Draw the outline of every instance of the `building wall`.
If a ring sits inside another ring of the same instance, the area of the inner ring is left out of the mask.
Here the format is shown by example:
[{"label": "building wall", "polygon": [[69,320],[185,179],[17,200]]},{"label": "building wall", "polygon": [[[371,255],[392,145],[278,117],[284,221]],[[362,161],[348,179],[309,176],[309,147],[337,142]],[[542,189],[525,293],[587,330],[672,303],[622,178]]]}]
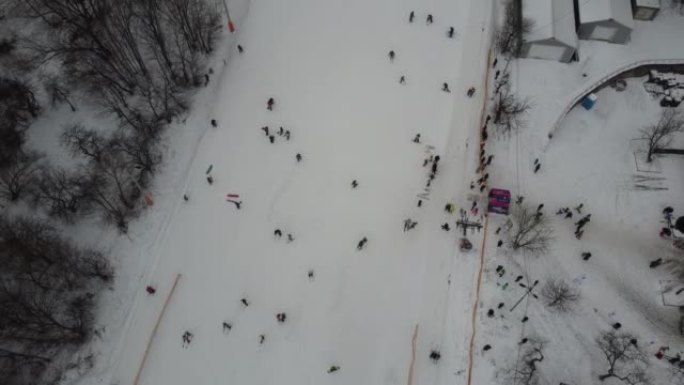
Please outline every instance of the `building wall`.
[{"label": "building wall", "polygon": [[[607,20],[591,23],[580,24],[578,32],[579,39],[592,40],[603,40],[618,44],[625,44],[631,39],[631,30],[623,25],[618,23],[613,20]],[[597,39],[594,33],[597,28],[615,28],[617,32],[611,39]]]}]

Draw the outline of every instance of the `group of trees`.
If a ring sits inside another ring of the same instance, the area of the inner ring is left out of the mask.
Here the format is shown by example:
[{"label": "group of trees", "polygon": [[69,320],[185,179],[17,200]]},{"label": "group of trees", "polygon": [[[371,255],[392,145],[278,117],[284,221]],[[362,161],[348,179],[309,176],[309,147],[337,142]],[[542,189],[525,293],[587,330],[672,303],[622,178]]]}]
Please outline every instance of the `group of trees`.
[{"label": "group of trees", "polygon": [[502,69],[498,70],[495,80],[495,89],[494,103],[492,107],[493,122],[500,133],[508,135],[526,126],[525,117],[531,107],[529,99],[521,99],[511,91],[510,76],[508,69],[511,60],[519,56],[523,45],[523,37],[533,29],[533,21],[522,17],[521,1],[509,0],[505,4],[503,22],[496,32],[494,38],[494,45],[505,62]]},{"label": "group of trees", "polygon": [[38,34],[24,47],[30,63],[49,63],[62,69],[62,76],[51,75],[43,77],[43,86],[52,103],[66,102],[75,111],[71,98],[76,90],[85,94],[119,119],[119,127],[113,132],[75,124],[64,128],[62,143],[74,156],[83,159],[85,165],[77,169],[61,169],[42,162],[40,154],[22,150],[23,132],[29,119],[39,108],[30,89],[20,82],[0,79],[0,113],[9,124],[0,123],[0,197],[10,202],[25,198],[45,209],[53,217],[67,221],[95,212],[108,222],[116,225],[122,232],[126,232],[129,220],[139,212],[142,189],[148,187],[162,159],[159,144],[164,126],[186,109],[188,90],[206,81],[205,59],[212,51],[219,25],[219,15],[216,8],[203,0],[41,0],[16,0],[12,11],[42,23],[47,34]]},{"label": "group of trees", "polygon": [[[55,384],[68,356],[93,335],[93,310],[98,293],[113,280],[114,273],[106,257],[97,251],[81,248],[63,237],[53,224],[73,222],[86,215],[97,215],[123,232],[127,231],[129,221],[140,211],[142,190],[149,186],[162,161],[161,142],[165,126],[186,110],[191,90],[207,81],[206,58],[212,52],[220,25],[220,17],[214,1],[200,0],[4,0],[1,22],[20,17],[23,24],[30,24],[26,31],[0,32],[0,135],[0,205],[6,207],[20,201],[25,203],[18,212],[33,207],[35,215],[0,215],[0,384]],[[25,133],[44,105],[65,103],[75,112],[81,99],[85,99],[116,117],[118,123],[114,129],[76,123],[61,128],[60,143],[76,160],[71,168],[56,166],[44,155],[25,147]]]},{"label": "group of trees", "polygon": [[105,257],[97,251],[79,248],[59,235],[56,229],[40,220],[20,217],[8,218],[0,215],[0,279],[0,374],[3,384],[25,384],[29,375],[35,378],[36,373],[41,373],[60,352],[74,348],[88,339],[92,331],[93,315],[93,301],[102,287],[113,279],[113,271]]}]

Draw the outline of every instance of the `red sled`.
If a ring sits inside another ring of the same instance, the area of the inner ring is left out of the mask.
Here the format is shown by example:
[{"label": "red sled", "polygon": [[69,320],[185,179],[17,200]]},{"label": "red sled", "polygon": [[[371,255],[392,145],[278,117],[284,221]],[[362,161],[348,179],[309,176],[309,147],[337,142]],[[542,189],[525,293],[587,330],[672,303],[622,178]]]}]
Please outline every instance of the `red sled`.
[{"label": "red sled", "polygon": [[230,193],[232,194],[227,194],[227,198],[239,198],[239,194],[234,194]]},{"label": "red sled", "polygon": [[230,21],[229,20],[228,27],[230,33],[234,33],[236,29],[232,21]]}]

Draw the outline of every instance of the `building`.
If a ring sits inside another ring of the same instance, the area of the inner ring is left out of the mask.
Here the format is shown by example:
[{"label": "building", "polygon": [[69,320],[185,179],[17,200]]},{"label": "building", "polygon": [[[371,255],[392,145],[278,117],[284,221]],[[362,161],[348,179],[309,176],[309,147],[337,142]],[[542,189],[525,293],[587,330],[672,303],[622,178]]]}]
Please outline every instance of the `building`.
[{"label": "building", "polygon": [[661,7],[661,0],[631,0],[632,6],[632,10],[634,19],[643,20],[653,20],[659,11]]},{"label": "building", "polygon": [[633,23],[632,12],[629,0],[594,0],[588,1],[578,0],[574,0],[576,8],[578,7],[579,20],[578,35],[580,39],[600,40],[618,44],[625,44],[630,40]]},{"label": "building", "polygon": [[524,35],[520,55],[522,57],[552,60],[563,62],[569,62],[575,58],[578,44],[578,39],[575,26],[573,2],[568,0],[522,0],[522,17],[533,22],[532,31]]}]

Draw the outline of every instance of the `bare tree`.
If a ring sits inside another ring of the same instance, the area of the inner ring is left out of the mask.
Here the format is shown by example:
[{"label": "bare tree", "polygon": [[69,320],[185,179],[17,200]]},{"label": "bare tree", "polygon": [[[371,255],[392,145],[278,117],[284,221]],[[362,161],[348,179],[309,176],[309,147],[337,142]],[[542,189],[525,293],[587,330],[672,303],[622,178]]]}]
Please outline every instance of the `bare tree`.
[{"label": "bare tree", "polygon": [[596,338],[596,342],[607,360],[608,366],[606,373],[599,376],[599,380],[603,381],[609,378],[615,378],[629,385],[646,385],[652,383],[646,373],[648,365],[648,361],[645,354],[638,345],[636,336],[630,333],[611,331],[604,332]]},{"label": "bare tree", "polygon": [[531,106],[529,99],[519,99],[506,88],[496,94],[496,99],[493,106],[494,123],[502,133],[508,134],[521,129],[526,126],[525,118]]},{"label": "bare tree", "polygon": [[545,359],[544,350],[546,341],[536,336],[530,336],[525,344],[521,348],[520,354],[514,366],[511,367],[506,370],[506,382],[510,384],[519,385],[535,385],[539,383],[539,378],[538,365]]},{"label": "bare tree", "polygon": [[532,254],[541,254],[548,252],[551,240],[553,239],[553,231],[547,217],[525,205],[520,204],[516,204],[511,211],[511,217],[514,223],[514,227],[511,233],[509,243],[514,250],[522,249]]},{"label": "bare tree", "polygon": [[563,279],[547,279],[541,290],[541,294],[544,298],[548,307],[553,310],[559,312],[567,312],[573,310],[574,306],[580,297],[580,293],[578,289],[569,285]]},{"label": "bare tree", "polygon": [[35,152],[20,152],[16,157],[12,164],[0,169],[0,197],[12,202],[19,199],[24,191],[33,187],[36,182],[36,178],[39,167],[39,161],[43,156]]},{"label": "bare tree", "polygon": [[676,109],[666,108],[663,111],[657,123],[640,130],[642,137],[647,143],[647,162],[651,162],[654,150],[667,146],[672,142],[672,135],[675,133],[684,131],[684,120]]},{"label": "bare tree", "polygon": [[520,50],[522,46],[522,41],[524,34],[529,33],[533,27],[533,22],[522,17],[521,1],[508,0],[505,6],[504,17],[504,24],[495,32],[495,45],[498,51],[503,55],[509,58],[516,57],[520,54]]},{"label": "bare tree", "polygon": [[80,214],[87,214],[91,211],[92,205],[92,194],[87,174],[81,171],[69,172],[63,169],[45,167],[41,172],[41,176],[34,194],[34,202],[39,205],[46,208],[50,216],[58,218],[68,223],[72,223],[76,216]]},{"label": "bare tree", "polygon": [[94,130],[85,128],[82,124],[76,123],[65,128],[61,136],[62,144],[68,148],[73,155],[80,155],[99,164],[102,160],[103,153],[107,152],[107,141],[104,137]]}]

